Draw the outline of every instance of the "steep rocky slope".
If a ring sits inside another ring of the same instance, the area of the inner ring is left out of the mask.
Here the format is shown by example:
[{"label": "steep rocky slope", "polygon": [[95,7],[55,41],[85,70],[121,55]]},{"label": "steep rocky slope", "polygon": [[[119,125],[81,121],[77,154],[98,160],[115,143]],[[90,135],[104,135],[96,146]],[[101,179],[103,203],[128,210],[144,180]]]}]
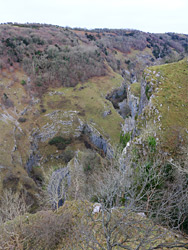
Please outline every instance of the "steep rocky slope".
[{"label": "steep rocky slope", "polygon": [[174,157],[185,156],[187,151],[188,129],[187,107],[188,103],[188,63],[187,59],[185,59],[176,63],[167,64],[159,66],[155,66],[145,69],[144,74],[144,78],[141,84],[141,100],[139,110],[140,115],[137,124],[137,133],[140,134],[140,138],[146,139],[147,137],[151,136],[155,138],[158,146],[164,152],[173,158]]},{"label": "steep rocky slope", "polygon": [[[1,171],[3,182],[5,186],[8,182],[16,188],[20,180],[23,185],[32,185],[34,188],[34,183],[28,177],[28,173],[32,172],[32,168],[39,166],[46,168],[46,166],[56,166],[65,164],[68,160],[64,160],[66,153],[73,157],[74,153],[77,149],[92,148],[99,150],[100,154],[110,154],[112,144],[118,143],[119,135],[123,121],[122,117],[116,112],[111,102],[105,99],[105,96],[112,90],[121,86],[123,80],[122,77],[112,73],[107,76],[100,79],[96,78],[82,85],[78,85],[74,88],[49,88],[41,98],[30,96],[26,89],[29,83],[26,83],[27,86],[21,86],[21,80],[27,76],[22,73],[21,77],[9,87],[4,76],[1,80],[2,97],[1,112]],[[60,140],[59,144],[55,141],[58,135]],[[15,73],[19,78],[19,73]],[[11,72],[8,76],[11,77]]]},{"label": "steep rocky slope", "polygon": [[[127,249],[187,249],[186,238],[169,230],[176,229],[188,232],[188,190],[187,186],[188,118],[187,114],[188,96],[188,36],[183,34],[154,34],[133,30],[118,30],[100,29],[90,30],[64,28],[50,25],[9,23],[0,25],[0,202],[0,241],[3,245],[3,249],[84,249],[105,249],[114,243],[113,249],[119,249],[124,242]],[[93,202],[101,202],[101,213],[92,214]],[[52,208],[57,211],[46,210]],[[34,214],[25,214],[26,211]]]},{"label": "steep rocky slope", "polygon": [[[164,148],[170,147],[168,134],[173,133],[175,140],[171,138],[172,144],[177,140],[181,140],[182,133],[186,135],[187,121],[185,111],[187,103],[179,99],[174,103],[172,91],[186,100],[187,64],[186,60],[178,64],[185,66],[181,69],[175,64],[164,66],[155,66],[151,69],[146,69],[144,82],[142,75],[144,69],[148,66],[157,65],[182,59],[187,53],[188,40],[187,35],[170,33],[164,34],[153,34],[132,30],[91,30],[71,29],[48,25],[32,24],[5,24],[0,26],[0,96],[1,100],[0,129],[1,133],[0,140],[0,173],[1,177],[0,188],[1,193],[5,187],[10,187],[16,190],[27,190],[30,202],[37,200],[38,188],[43,181],[44,175],[51,167],[58,168],[66,167],[67,163],[75,157],[75,153],[79,150],[84,152],[88,148],[95,151],[103,157],[111,157],[114,148],[119,142],[119,136],[122,131],[130,134],[132,138],[139,133],[143,126],[148,131],[152,130],[156,139],[163,143]],[[151,104],[155,99],[157,112],[156,117],[151,114]],[[167,107],[163,102],[168,94],[172,100]],[[158,125],[160,119],[168,128],[164,133],[162,127]],[[178,124],[174,114],[175,110],[170,106],[173,102],[179,118]],[[168,73],[168,86],[164,85],[161,79],[165,78]],[[154,133],[153,126],[160,128],[160,136]],[[169,108],[170,119],[165,119],[165,115],[159,112],[166,113]],[[150,94],[159,89],[157,93],[159,101]],[[178,87],[175,80],[178,69],[178,77],[182,76],[183,81],[177,77]],[[146,125],[139,120],[144,120],[148,124],[152,122],[152,126]],[[173,145],[171,151],[175,150],[178,145]],[[146,110],[150,108],[150,114]]]}]

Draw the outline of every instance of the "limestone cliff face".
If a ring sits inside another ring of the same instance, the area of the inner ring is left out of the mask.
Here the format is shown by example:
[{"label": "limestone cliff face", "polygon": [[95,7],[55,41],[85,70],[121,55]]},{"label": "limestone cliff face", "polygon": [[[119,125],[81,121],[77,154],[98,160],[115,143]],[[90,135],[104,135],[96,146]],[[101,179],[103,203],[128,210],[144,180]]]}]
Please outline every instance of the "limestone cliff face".
[{"label": "limestone cliff face", "polygon": [[129,88],[127,101],[129,106],[129,107],[131,111],[131,116],[134,120],[137,113],[138,113],[139,101],[140,98],[135,96],[135,95],[131,93],[130,89]]},{"label": "limestone cliff face", "polygon": [[82,133],[87,136],[88,140],[98,149],[103,151],[106,156],[111,157],[112,157],[113,152],[110,144],[95,128],[90,125],[86,124],[83,125]]},{"label": "limestone cliff face", "polygon": [[126,102],[130,110],[130,114],[129,116],[125,118],[125,122],[123,127],[124,133],[131,132],[135,129],[136,122],[136,118],[138,114],[139,108],[140,97],[139,88],[136,94],[135,91],[134,93],[132,86],[137,84],[135,83],[131,83],[133,84],[128,84],[127,91],[127,98]]},{"label": "limestone cliff face", "polygon": [[[81,84],[74,88],[58,87],[54,86],[45,91],[41,96],[37,96],[35,92],[29,87],[33,84],[33,79],[27,80],[28,76],[20,68],[10,72],[5,68],[0,74],[0,129],[1,133],[0,140],[0,181],[0,194],[5,187],[12,187],[21,189],[26,187],[31,190],[37,190],[33,180],[37,180],[42,177],[35,174],[35,170],[40,168],[40,171],[46,171],[53,166],[63,167],[74,157],[74,153],[79,149],[85,151],[88,147],[99,152],[105,156],[110,155],[111,149],[111,144],[117,143],[119,134],[123,120],[121,116],[116,112],[111,102],[105,99],[107,94],[120,87],[123,80],[121,75],[111,72],[108,76],[92,79],[88,82]],[[60,137],[71,142],[60,148],[56,145],[50,145],[49,142],[56,137]],[[9,81],[15,78],[15,81]],[[120,90],[119,95],[120,93],[125,90]],[[114,128],[112,130],[109,124]]]},{"label": "limestone cliff face", "polygon": [[141,82],[141,90],[140,99],[139,106],[139,110],[138,114],[140,115],[141,114],[144,107],[148,105],[148,99],[146,95],[146,90],[147,82],[143,79]]},{"label": "limestone cliff face", "polygon": [[125,82],[127,83],[122,83],[122,85],[120,88],[116,89],[110,94],[107,97],[107,99],[111,101],[114,107],[120,115],[124,118],[124,123],[123,130],[126,134],[126,132],[130,132],[134,129],[135,125],[135,118],[138,113],[139,108],[140,94],[138,89],[136,93],[131,89],[131,85],[135,85],[138,83],[133,83]]}]

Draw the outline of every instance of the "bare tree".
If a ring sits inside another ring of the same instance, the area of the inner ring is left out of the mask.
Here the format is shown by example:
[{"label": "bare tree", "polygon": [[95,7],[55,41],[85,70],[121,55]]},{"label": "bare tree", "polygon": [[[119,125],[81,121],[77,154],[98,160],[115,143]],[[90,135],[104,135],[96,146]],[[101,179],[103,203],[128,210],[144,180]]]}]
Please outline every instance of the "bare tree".
[{"label": "bare tree", "polygon": [[[98,215],[93,214],[91,210],[87,210],[82,220],[82,226],[79,226],[81,232],[79,235],[79,245],[80,249],[101,249],[108,250],[117,249],[140,250],[146,250],[161,249],[165,248],[170,249],[175,248],[188,249],[188,243],[171,230],[180,229],[188,213],[188,188],[186,182],[186,176],[174,169],[171,174],[165,164],[161,164],[161,159],[150,162],[143,161],[140,165],[132,163],[125,168],[120,164],[114,163],[102,172],[100,176],[94,176],[96,182],[95,189],[92,196],[101,204],[101,211]],[[170,235],[171,240],[167,241],[166,237]]]},{"label": "bare tree", "polygon": [[71,185],[69,188],[69,197],[76,200],[81,199],[79,200],[84,199],[86,191],[86,175],[84,174],[84,170],[83,163],[79,156],[80,152],[81,151],[77,151],[73,160],[68,165],[71,177]]},{"label": "bare tree", "polygon": [[[4,189],[2,197],[1,195],[0,214],[0,249],[4,250],[17,249],[23,249],[23,244],[22,240],[20,236],[20,231],[22,231],[22,215],[23,215],[29,210],[30,206],[26,204],[25,198],[26,198],[24,193],[19,193],[14,191],[10,189]],[[16,222],[8,224],[7,221],[9,221],[13,220],[16,219]],[[17,229],[15,228],[19,228],[19,232]]]},{"label": "bare tree", "polygon": [[29,207],[30,206],[26,204],[25,197],[24,193],[16,193],[14,192],[10,189],[5,189],[2,196],[1,196],[0,215],[0,222],[2,222],[2,223],[8,220],[11,220],[20,215],[22,215],[28,211]]}]

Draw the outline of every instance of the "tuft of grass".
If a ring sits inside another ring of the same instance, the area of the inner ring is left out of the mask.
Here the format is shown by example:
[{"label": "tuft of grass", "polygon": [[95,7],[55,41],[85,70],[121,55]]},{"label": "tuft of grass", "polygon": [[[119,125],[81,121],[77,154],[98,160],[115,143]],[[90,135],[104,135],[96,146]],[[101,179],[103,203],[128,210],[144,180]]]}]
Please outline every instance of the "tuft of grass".
[{"label": "tuft of grass", "polygon": [[149,99],[151,94],[149,94],[150,87],[148,86],[150,85],[146,85],[145,93],[147,97],[148,101]]},{"label": "tuft of grass", "polygon": [[128,132],[124,134],[122,133],[124,132],[120,133],[120,144],[121,144],[124,149],[129,141],[130,141],[131,137],[130,133]]},{"label": "tuft of grass", "polygon": [[148,138],[148,144],[151,152],[155,152],[156,148],[156,139],[154,137],[150,136]]}]

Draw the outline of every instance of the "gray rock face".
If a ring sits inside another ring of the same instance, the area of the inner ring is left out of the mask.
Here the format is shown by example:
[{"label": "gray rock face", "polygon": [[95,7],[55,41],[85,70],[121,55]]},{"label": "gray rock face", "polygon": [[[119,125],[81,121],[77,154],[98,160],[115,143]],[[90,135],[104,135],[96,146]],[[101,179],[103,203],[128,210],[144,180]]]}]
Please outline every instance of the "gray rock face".
[{"label": "gray rock face", "polygon": [[112,113],[111,110],[106,110],[108,111],[104,111],[103,116],[104,117],[105,117],[111,114]]},{"label": "gray rock face", "polygon": [[30,155],[28,160],[26,164],[26,169],[28,173],[30,173],[33,167],[34,166],[38,165],[38,163],[40,159],[39,155],[35,154],[35,151],[33,151],[31,155]]},{"label": "gray rock face", "polygon": [[134,130],[135,128],[135,118],[134,120],[131,116],[127,118],[126,117],[125,122],[123,128],[124,133],[130,132]]},{"label": "gray rock face", "polygon": [[123,100],[127,98],[127,92],[125,83],[122,83],[122,86],[120,88],[116,89],[111,93],[106,96],[106,99],[111,101],[115,109],[119,109],[119,105],[118,104],[123,101]]},{"label": "gray rock face", "polygon": [[142,112],[143,108],[147,105],[148,105],[148,99],[146,95],[146,86],[147,84],[145,80],[142,80],[141,83],[141,93],[139,107],[139,114],[138,112],[139,116]]},{"label": "gray rock face", "polygon": [[119,103],[119,113],[125,120],[126,117],[131,115],[131,111],[129,105],[127,103],[127,99],[123,100],[125,101]]},{"label": "gray rock face", "polygon": [[135,115],[138,113],[139,105],[139,97],[134,96],[131,92],[132,91],[128,90],[128,97],[127,101],[130,109],[131,111],[131,116],[134,120],[135,119]]},{"label": "gray rock face", "polygon": [[66,199],[66,196],[67,190],[71,183],[71,177],[69,173],[68,167],[64,167],[53,172],[50,179],[48,186],[48,192],[50,200],[50,204],[51,203],[53,208],[56,209],[58,204],[58,207],[63,205],[63,203]]},{"label": "gray rock face", "polygon": [[103,150],[103,151],[108,157],[112,156],[113,153],[111,148],[109,144],[102,136],[97,130],[87,124],[86,123],[83,127],[83,134],[84,134],[88,137],[92,144],[93,144],[99,149]]},{"label": "gray rock face", "polygon": [[129,84],[127,94],[127,98],[126,102],[128,107],[129,107],[130,112],[128,118],[126,115],[125,119],[125,122],[123,128],[124,133],[130,132],[134,130],[135,128],[135,117],[137,113],[138,115],[139,103],[139,97],[134,96],[131,91],[130,85]]},{"label": "gray rock face", "polygon": [[131,72],[131,80],[130,78],[131,83],[133,83],[137,82],[137,77],[135,73],[133,72]]},{"label": "gray rock face", "polygon": [[127,94],[126,92],[126,88],[125,84],[121,84],[123,85],[118,89],[116,89],[110,94],[110,98],[116,100],[114,99],[122,98],[126,98]]},{"label": "gray rock face", "polygon": [[38,163],[40,159],[40,157],[38,153],[37,154],[38,150],[38,135],[37,133],[33,133],[32,136],[33,140],[31,144],[30,155],[26,163],[25,167],[28,173],[30,173],[34,165],[35,167]]},{"label": "gray rock face", "polygon": [[[47,135],[46,131],[40,132],[42,131],[38,129],[34,131],[31,135],[31,145],[30,154],[25,166],[26,169],[28,173],[30,173],[33,167],[41,163],[40,162],[41,157],[39,148],[38,143],[41,141],[46,141],[54,137],[57,133],[54,126],[51,126],[50,129],[49,133]],[[94,145],[99,149],[103,151],[106,156],[111,157],[113,153],[113,152],[110,145],[104,137],[91,125],[85,124],[80,121],[79,126],[80,127],[76,127],[75,135],[74,133],[75,138],[80,138],[76,136],[78,133],[79,137],[82,133],[83,134],[87,137],[89,142]],[[56,155],[56,159],[60,159],[58,158]],[[46,127],[49,128],[49,126]]]}]

